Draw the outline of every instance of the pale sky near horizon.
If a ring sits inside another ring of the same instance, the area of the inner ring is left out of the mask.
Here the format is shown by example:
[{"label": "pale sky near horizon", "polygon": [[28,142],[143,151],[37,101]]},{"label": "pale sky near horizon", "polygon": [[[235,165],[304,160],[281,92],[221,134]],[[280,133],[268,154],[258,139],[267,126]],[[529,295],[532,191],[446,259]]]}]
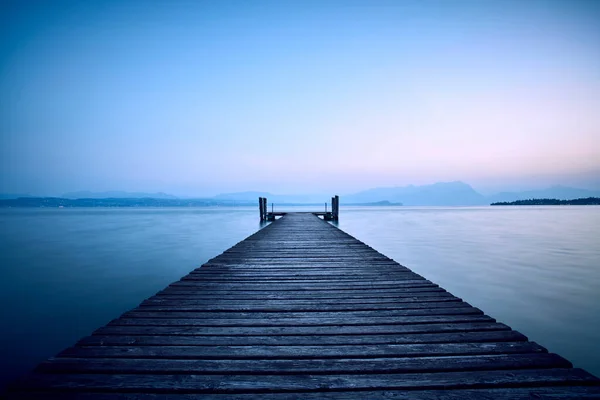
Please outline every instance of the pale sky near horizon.
[{"label": "pale sky near horizon", "polygon": [[336,1],[1,1],[0,5],[0,192],[52,195],[79,190],[163,191],[177,195],[211,195],[223,192],[254,190],[276,193],[346,193],[375,187],[462,180],[485,192],[542,187],[559,184],[600,189],[600,0]]}]

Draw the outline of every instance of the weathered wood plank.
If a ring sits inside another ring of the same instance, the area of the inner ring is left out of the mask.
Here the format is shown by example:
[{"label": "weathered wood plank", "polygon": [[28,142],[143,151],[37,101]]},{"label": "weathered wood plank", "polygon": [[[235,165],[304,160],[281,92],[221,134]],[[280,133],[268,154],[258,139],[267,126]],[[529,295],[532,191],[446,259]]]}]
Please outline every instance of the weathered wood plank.
[{"label": "weathered wood plank", "polygon": [[247,293],[236,291],[237,292],[198,290],[174,290],[166,289],[156,294],[155,297],[164,298],[168,296],[181,296],[173,299],[179,299],[188,296],[200,299],[211,299],[220,298],[234,300],[244,299],[253,300],[261,299],[270,300],[284,300],[288,299],[293,300],[344,299],[375,299],[390,298],[412,297],[412,293],[443,293],[446,291],[437,287],[428,286],[426,287],[410,288],[397,291],[378,291],[374,292],[368,291],[335,293],[325,291],[310,293],[305,291],[297,292],[273,293],[272,291],[260,292],[251,292]]},{"label": "weathered wood plank", "polygon": [[[242,300],[238,299],[229,299],[215,300],[211,303],[210,299],[190,297],[176,298],[163,297],[145,301],[138,307],[142,311],[147,308],[156,307],[180,306],[209,307],[214,304],[214,311],[218,311],[220,307],[234,309],[241,307],[248,309],[257,308],[268,308],[279,309],[287,307],[297,307],[312,308],[319,312],[323,312],[330,308],[342,307],[347,311],[362,311],[361,308],[389,308],[400,307],[402,310],[413,303],[422,304],[415,301],[415,297],[411,297],[407,298],[397,298],[381,300],[375,299],[339,299],[337,302],[332,299],[324,299],[321,301],[315,301],[299,299],[275,299],[271,300],[251,299]],[[460,308],[463,302],[451,296],[441,296],[432,295],[420,297],[424,300],[423,304],[433,304],[433,307],[427,308],[436,308],[435,304],[444,303],[456,306],[451,308]],[[355,306],[355,310],[351,309]]]},{"label": "weathered wood plank", "polygon": [[444,343],[462,343],[515,341],[524,341],[528,339],[519,332],[508,330],[498,331],[477,331],[442,333],[413,333],[378,335],[343,335],[321,336],[185,336],[158,335],[154,336],[134,335],[113,336],[109,335],[93,335],[81,339],[77,344],[82,346],[105,345],[109,346],[128,345],[144,346],[149,345],[182,346],[221,346],[226,345],[230,346],[257,345],[313,345],[388,344]]},{"label": "weathered wood plank", "polygon": [[[260,296],[255,296],[251,299],[246,299],[250,301],[279,302],[291,301],[297,304],[300,302],[311,303],[316,303],[346,301],[350,303],[356,303],[365,302],[369,303],[380,302],[394,302],[405,298],[418,299],[425,297],[448,298],[457,298],[450,293],[443,291],[436,290],[434,291],[421,291],[397,293],[392,296],[385,296],[377,297],[376,292],[367,297],[363,296],[344,296],[315,298],[301,299],[292,297],[287,299],[278,298],[274,299]],[[162,294],[164,295],[157,295],[145,301],[148,303],[154,302],[177,301],[185,301],[186,299],[183,294],[175,295],[179,297],[170,297],[170,295]],[[227,296],[210,298],[213,302],[218,301],[226,301],[230,300]],[[189,295],[193,299],[196,295]],[[234,298],[230,301],[238,300]],[[201,298],[196,301],[200,301]]]},{"label": "weathered wood plank", "polygon": [[104,335],[170,335],[175,336],[183,335],[246,336],[263,336],[272,335],[287,336],[310,335],[364,335],[418,333],[434,333],[480,331],[511,330],[508,326],[498,323],[484,323],[455,323],[400,325],[342,326],[307,326],[285,327],[207,327],[185,326],[129,326],[109,325],[99,328],[93,334]]},{"label": "weathered wood plank", "polygon": [[[565,385],[563,386],[550,386],[546,387],[530,386],[522,388],[516,387],[473,389],[394,390],[338,391],[304,392],[270,393],[260,393],[260,400],[366,400],[441,400],[531,400],[535,399],[558,400],[572,400],[591,399],[598,400],[600,396],[600,386],[571,386]],[[41,392],[22,392],[16,397],[9,396],[8,399],[35,400],[43,399],[50,400],[196,400],[200,398],[204,400],[255,400],[258,396],[254,393],[246,394],[205,394],[199,395],[195,394],[139,393],[123,393]]]},{"label": "weathered wood plank", "polygon": [[248,318],[242,319],[227,319],[161,318],[119,318],[110,322],[109,325],[148,326],[226,326],[230,327],[247,326],[339,326],[344,325],[348,326],[379,325],[397,325],[420,324],[446,323],[469,322],[494,322],[489,316],[474,314],[476,315],[437,315],[415,316],[377,317],[363,317],[354,319],[340,318],[283,318],[261,319]]},{"label": "weathered wood plank", "polygon": [[139,391],[153,393],[262,393],[292,391],[365,390],[438,389],[447,389],[525,386],[568,384],[597,384],[599,380],[581,369],[558,369],[449,372],[393,374],[343,375],[210,375],[164,374],[157,375],[143,374],[51,374],[33,373],[23,385],[25,390],[47,389],[71,391],[104,391],[108,392]]},{"label": "weathered wood plank", "polygon": [[122,315],[121,318],[131,318],[192,319],[215,319],[219,318],[228,319],[299,319],[319,319],[321,318],[332,319],[370,317],[373,318],[392,318],[400,316],[421,316],[444,315],[468,315],[472,314],[479,315],[484,313],[480,310],[473,307],[460,305],[457,307],[408,309],[406,310],[360,311],[330,312],[312,312],[308,313],[298,312],[285,312],[273,313],[251,312],[179,312],[175,311],[171,312],[162,312],[144,311],[144,309],[135,309]]},{"label": "weathered wood plank", "polygon": [[307,297],[311,299],[329,298],[334,299],[342,297],[353,298],[370,298],[393,297],[405,297],[412,293],[431,292],[446,293],[446,291],[436,286],[430,285],[420,285],[414,287],[386,290],[365,290],[361,289],[357,290],[317,290],[312,292],[304,290],[288,290],[281,292],[270,290],[253,290],[245,292],[240,290],[198,289],[187,287],[170,287],[157,293],[157,296],[166,295],[183,295],[190,294],[202,296],[212,296],[212,298],[223,296],[244,298],[248,296],[255,298],[290,298]]},{"label": "weathered wood plank", "polygon": [[174,311],[214,311],[225,312],[229,311],[236,312],[253,311],[268,312],[295,311],[299,312],[340,311],[363,311],[386,310],[398,310],[410,308],[414,308],[414,304],[421,303],[429,303],[434,304],[442,302],[459,304],[462,300],[454,298],[423,298],[418,300],[412,299],[398,299],[398,301],[391,303],[350,303],[328,304],[297,304],[283,303],[271,305],[267,304],[245,305],[246,301],[241,301],[237,304],[218,304],[213,305],[191,301],[185,302],[172,302],[157,304],[144,304],[140,305],[139,310],[156,311],[163,311],[167,312]]},{"label": "weathered wood plank", "polygon": [[545,348],[533,342],[512,342],[445,343],[427,344],[399,344],[353,345],[301,346],[147,346],[79,346],[69,348],[59,353],[59,357],[96,358],[138,358],[199,359],[289,359],[312,358],[357,358],[446,356],[459,355],[504,354],[525,353],[539,353],[546,352]]},{"label": "weathered wood plank", "polygon": [[364,267],[343,268],[337,268],[334,270],[328,266],[325,268],[321,267],[283,268],[278,270],[274,269],[265,270],[259,266],[249,269],[250,268],[232,267],[228,265],[220,268],[215,268],[200,267],[189,274],[201,277],[242,277],[247,278],[278,277],[282,279],[292,279],[297,277],[322,279],[337,276],[355,279],[363,277],[379,279],[383,276],[388,277],[404,276],[406,274],[419,275],[408,269],[394,265],[387,268],[379,268],[371,266],[368,269]]},{"label": "weathered wood plank", "polygon": [[409,288],[401,290],[383,291],[374,291],[330,292],[324,291],[316,292],[311,296],[311,292],[301,291],[294,292],[288,291],[277,293],[273,293],[273,291],[265,291],[261,292],[255,291],[243,292],[239,291],[227,292],[229,291],[184,289],[165,290],[158,293],[153,297],[164,298],[168,296],[180,296],[174,299],[180,299],[184,296],[215,299],[216,298],[232,299],[269,300],[281,299],[302,300],[314,300],[329,299],[333,300],[342,299],[372,299],[395,298],[422,296],[433,296],[436,294],[448,295],[448,292],[440,288],[431,286],[421,286],[423,287]]},{"label": "weathered wood plank", "polygon": [[195,359],[191,360],[179,359],[168,359],[94,358],[78,358],[58,357],[50,359],[38,366],[37,371],[49,373],[107,373],[116,374],[133,373],[212,374],[225,374],[229,375],[244,374],[357,374],[462,371],[517,369],[568,368],[572,366],[567,360],[555,354],[541,353],[480,355],[472,356],[388,358],[349,359],[333,359],[321,358],[305,359],[235,360],[227,359],[211,360]]},{"label": "weathered wood plank", "polygon": [[172,284],[170,287],[185,287],[204,288],[209,289],[214,288],[218,288],[230,290],[241,290],[245,291],[258,290],[275,290],[279,291],[292,290],[328,290],[332,289],[349,290],[363,289],[368,290],[389,289],[407,287],[417,287],[425,283],[430,283],[428,280],[414,278],[403,280],[369,283],[369,281],[353,283],[347,283],[342,282],[334,283],[284,283],[278,282],[268,283],[253,283],[249,282],[239,283],[227,283],[223,282],[213,283],[207,282],[203,280],[182,280]]},{"label": "weathered wood plank", "polygon": [[[424,309],[433,310],[443,308],[451,308],[456,309],[461,308],[474,308],[467,303],[458,300],[454,301],[405,302],[396,304],[390,309],[370,310],[361,310],[360,304],[355,308],[348,308],[338,311],[328,310],[336,307],[326,307],[326,309],[311,309],[308,311],[291,311],[287,312],[296,315],[300,313],[315,313],[315,315],[323,315],[326,313],[340,313],[337,315],[352,315],[350,313],[355,313],[358,315],[373,312],[382,313],[386,312],[391,313],[400,313],[409,310],[419,310]],[[222,314],[226,312],[230,314],[242,313],[245,311],[222,311],[215,309],[201,310],[202,307],[198,307],[201,309],[194,312],[203,312],[216,314]],[[138,312],[154,312],[154,309],[162,306],[144,306],[131,310]],[[194,305],[190,307],[181,307],[185,309],[189,308],[193,309]],[[174,310],[167,307],[170,313]],[[261,311],[246,311],[254,313]],[[287,311],[279,311],[275,313],[281,313]],[[243,299],[235,299],[238,300],[245,300]]]},{"label": "weathered wood plank", "polygon": [[377,273],[392,274],[396,272],[415,272],[392,261],[384,263],[365,263],[358,261],[350,263],[344,262],[305,263],[303,264],[295,264],[291,266],[287,264],[276,264],[254,263],[244,262],[242,265],[235,262],[222,263],[209,265],[208,263],[201,266],[190,272],[193,273],[224,273],[259,274],[267,275],[274,274],[318,274],[327,275],[327,273],[338,274],[348,273],[356,275],[363,273],[368,275]]}]

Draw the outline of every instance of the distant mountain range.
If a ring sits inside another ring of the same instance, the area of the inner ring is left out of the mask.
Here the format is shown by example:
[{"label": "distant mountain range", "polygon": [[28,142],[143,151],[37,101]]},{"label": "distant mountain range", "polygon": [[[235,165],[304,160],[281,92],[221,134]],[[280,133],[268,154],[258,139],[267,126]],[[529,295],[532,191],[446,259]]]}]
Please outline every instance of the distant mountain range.
[{"label": "distant mountain range", "polygon": [[[360,204],[372,204],[386,201],[395,204],[402,204],[406,206],[464,206],[487,205],[494,202],[501,202],[523,200],[534,198],[548,198],[562,200],[600,196],[600,191],[573,188],[562,186],[554,186],[546,189],[517,192],[504,192],[489,196],[485,196],[475,190],[469,185],[463,182],[457,181],[455,182],[442,182],[429,185],[375,188],[355,193],[340,196],[340,203],[345,205]],[[214,198],[222,200],[253,201],[259,197],[266,197],[269,203],[317,203],[326,200],[328,196],[309,195],[305,196],[285,195],[278,195],[262,192],[244,192],[238,193],[220,194]]]},{"label": "distant mountain range", "polygon": [[363,203],[379,201],[383,201],[398,202],[408,206],[418,205],[421,206],[440,206],[444,205],[453,206],[463,206],[488,204],[488,202],[484,196],[477,192],[469,185],[462,182],[449,182],[447,183],[437,183],[430,185],[417,186],[413,185],[402,187],[374,188],[354,194],[341,197],[340,203]]},{"label": "distant mountain range", "polygon": [[370,189],[353,195],[343,196],[341,202],[347,203],[368,202],[383,200],[394,202],[400,202],[405,205],[422,206],[461,206],[486,205],[496,202],[507,202],[537,198],[567,200],[579,198],[596,197],[600,196],[600,191],[573,188],[562,186],[554,186],[546,189],[517,192],[504,192],[489,196],[485,196],[477,192],[468,184],[461,182],[449,182],[429,185],[417,186],[412,185],[403,187],[383,188]]},{"label": "distant mountain range", "polygon": [[[554,186],[546,189],[517,192],[504,192],[488,196],[483,195],[464,182],[442,182],[429,185],[373,188],[353,194],[341,195],[340,200],[341,205],[373,205],[382,204],[416,206],[463,206],[486,205],[499,202],[511,202],[530,199],[550,199],[567,200],[592,197],[600,197],[600,190],[591,190],[560,186]],[[318,205],[330,200],[330,195],[309,194],[305,195],[277,195],[265,192],[252,191],[220,194],[216,196],[199,199],[185,199],[164,193],[125,192],[119,191],[97,192],[81,191],[77,192],[65,193],[61,198],[68,199],[158,199],[164,202],[149,202],[153,204],[193,205],[233,205],[256,204],[258,197],[266,197],[269,203],[273,203],[277,205],[308,204]],[[0,199],[7,199],[21,197],[33,197],[26,195],[0,195]],[[148,203],[137,203],[136,205]]]}]

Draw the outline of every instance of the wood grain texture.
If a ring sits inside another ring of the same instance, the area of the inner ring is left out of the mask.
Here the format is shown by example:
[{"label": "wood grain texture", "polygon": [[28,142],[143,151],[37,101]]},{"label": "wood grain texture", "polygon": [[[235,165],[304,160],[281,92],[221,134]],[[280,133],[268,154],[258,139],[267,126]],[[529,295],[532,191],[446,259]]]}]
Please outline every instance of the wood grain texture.
[{"label": "wood grain texture", "polygon": [[123,392],[104,393],[82,392],[54,392],[42,391],[22,392],[17,395],[8,396],[9,399],[33,400],[37,399],[58,400],[220,400],[254,400],[258,398],[266,400],[371,400],[516,400],[598,400],[600,396],[600,386],[566,386],[524,387],[469,389],[415,390],[375,390],[361,391],[355,390],[343,391],[300,392],[248,394],[221,394],[217,393],[197,394],[190,394]]}]

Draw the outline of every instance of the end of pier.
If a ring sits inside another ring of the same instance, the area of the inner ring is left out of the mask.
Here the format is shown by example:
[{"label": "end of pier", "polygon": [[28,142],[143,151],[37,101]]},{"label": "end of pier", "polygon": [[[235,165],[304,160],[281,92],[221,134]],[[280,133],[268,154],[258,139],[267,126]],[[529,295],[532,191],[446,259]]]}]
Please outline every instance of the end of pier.
[{"label": "end of pier", "polygon": [[[288,212],[282,211],[274,212],[274,203],[271,203],[271,211],[268,210],[268,205],[267,198],[263,197],[259,197],[259,206],[260,220],[261,222],[268,221],[274,221],[278,217],[284,216]],[[339,197],[340,196],[336,195],[331,198],[330,211],[327,210],[327,203],[325,203],[325,211],[318,211],[308,212],[311,214],[321,217],[326,221],[339,221]]]}]

